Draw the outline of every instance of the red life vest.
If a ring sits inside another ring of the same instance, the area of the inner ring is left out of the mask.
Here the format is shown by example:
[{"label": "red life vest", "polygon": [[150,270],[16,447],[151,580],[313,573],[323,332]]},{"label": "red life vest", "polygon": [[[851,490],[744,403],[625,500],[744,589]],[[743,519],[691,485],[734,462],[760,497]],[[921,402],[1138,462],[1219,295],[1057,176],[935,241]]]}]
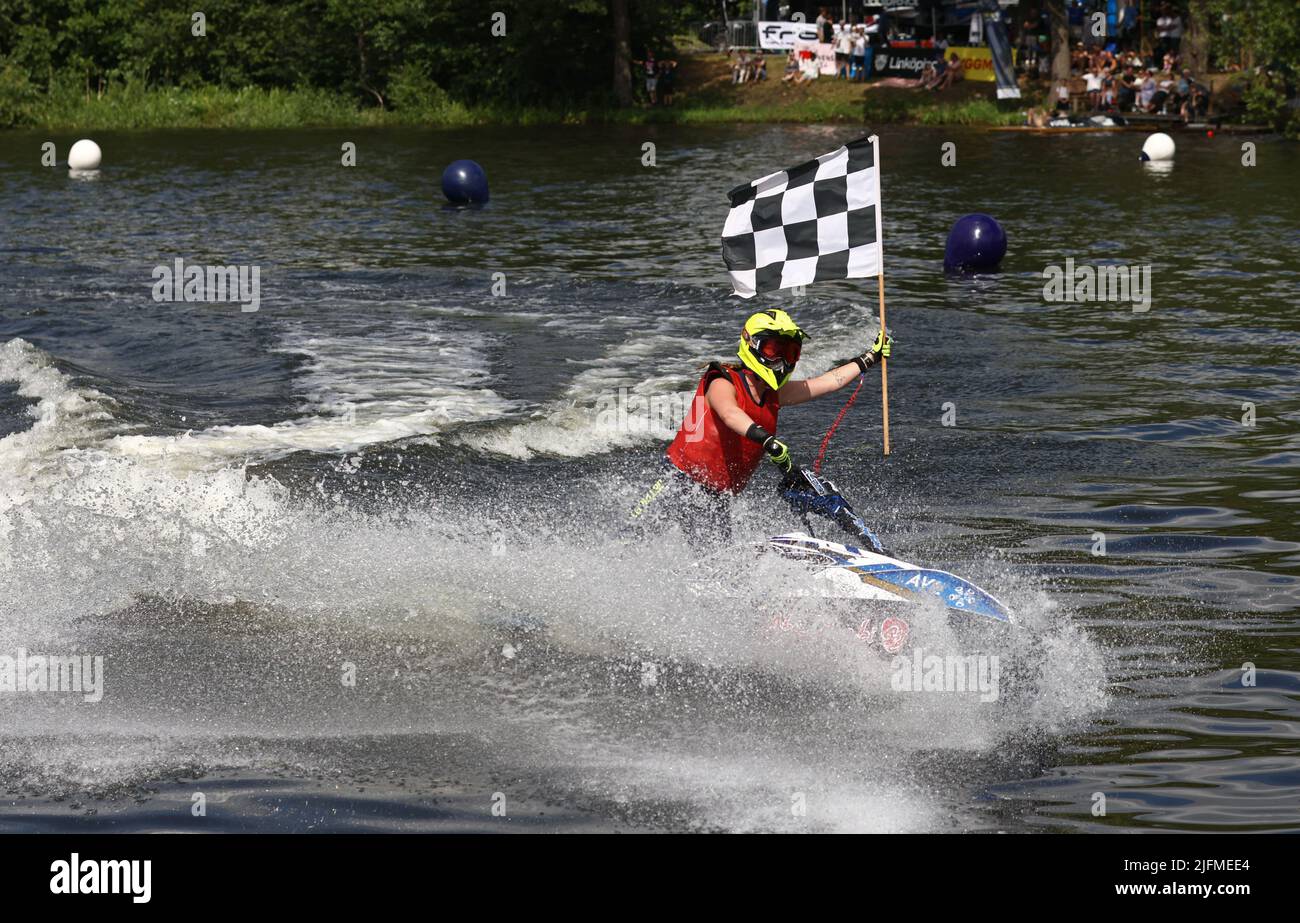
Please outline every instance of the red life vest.
[{"label": "red life vest", "polygon": [[676,467],[704,486],[720,492],[737,493],[743,489],[762,459],[764,452],[761,445],[733,432],[709,405],[705,393],[712,380],[725,375],[734,387],[739,408],[768,433],[775,436],[780,405],[776,392],[768,391],[762,403],[755,402],[745,372],[712,363],[700,382],[682,425],[666,452],[667,456]]}]

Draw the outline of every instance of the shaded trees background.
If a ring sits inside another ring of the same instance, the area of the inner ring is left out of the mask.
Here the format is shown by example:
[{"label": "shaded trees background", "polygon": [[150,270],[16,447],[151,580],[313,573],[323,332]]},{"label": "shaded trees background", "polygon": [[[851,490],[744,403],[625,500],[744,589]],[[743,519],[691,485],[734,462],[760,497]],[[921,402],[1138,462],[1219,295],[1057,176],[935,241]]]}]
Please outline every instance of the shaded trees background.
[{"label": "shaded trees background", "polygon": [[[621,12],[626,18],[624,55],[639,59],[648,45],[663,54],[673,34],[688,31],[690,23],[717,17],[716,3],[688,0],[178,0],[0,0],[0,68],[7,84],[23,83],[36,92],[47,91],[53,82],[73,83],[92,93],[115,83],[137,82],[149,86],[202,86],[326,89],[351,94],[362,104],[389,106],[393,92],[435,88],[466,104],[537,105],[626,104],[631,83],[615,88],[615,20]],[[206,15],[206,38],[191,35],[191,15],[198,8]],[[493,35],[493,12],[505,13],[505,36]]]},{"label": "shaded trees background", "polygon": [[[651,48],[659,55],[671,50],[673,37],[692,32],[695,24],[720,17],[718,0],[0,0],[0,126],[17,124],[45,98],[95,96],[125,86],[137,91],[172,87],[319,91],[351,104],[402,111],[433,110],[446,105],[551,108],[565,111],[630,106],[637,86],[632,63]],[[1252,115],[1275,122],[1300,119],[1287,105],[1300,70],[1300,3],[1296,0],[1173,0],[1189,27],[1184,46],[1198,75],[1204,64],[1236,63],[1268,72],[1251,81],[1245,97]],[[1068,76],[1067,0],[1026,0],[1024,6],[1047,9],[1052,18],[1054,80]],[[196,6],[205,14],[206,37],[193,37],[190,18]],[[505,14],[505,35],[493,34],[494,14]]]}]

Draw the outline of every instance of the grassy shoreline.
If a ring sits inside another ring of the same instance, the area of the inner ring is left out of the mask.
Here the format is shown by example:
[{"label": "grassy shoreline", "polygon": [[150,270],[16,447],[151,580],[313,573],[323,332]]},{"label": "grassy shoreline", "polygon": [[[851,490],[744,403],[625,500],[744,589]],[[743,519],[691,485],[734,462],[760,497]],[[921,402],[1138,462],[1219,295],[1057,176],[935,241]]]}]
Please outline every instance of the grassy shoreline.
[{"label": "grassy shoreline", "polygon": [[417,86],[391,100],[393,106],[382,109],[336,91],[301,89],[147,87],[137,82],[111,84],[101,93],[89,94],[79,88],[57,86],[46,92],[0,79],[0,126],[61,131],[141,130],[172,128],[268,129],[321,127],[336,128],[414,126],[448,128],[496,125],[806,123],[909,123],[935,125],[1020,125],[1024,106],[1001,106],[992,100],[992,84],[963,84],[943,94],[824,79],[798,88],[775,79],[753,84],[732,86],[728,62],[722,55],[699,55],[681,60],[675,105],[651,107],[642,102],[629,108],[606,107],[470,106],[452,100],[435,85]]},{"label": "grassy shoreline", "polygon": [[[1021,100],[996,102],[992,82],[965,81],[939,92],[823,78],[797,87],[776,78],[734,86],[728,57],[711,52],[681,57],[673,106],[649,106],[644,99],[625,109],[606,104],[559,106],[474,105],[457,102],[427,77],[394,82],[389,88],[385,107],[340,91],[315,88],[150,87],[135,79],[113,83],[94,92],[55,78],[45,90],[11,67],[0,67],[0,128],[70,132],[170,129],[254,129],[415,127],[443,129],[489,126],[638,125],[782,123],[881,125],[896,124],[998,128],[1024,125],[1026,108],[1048,105],[1046,83],[1032,84]],[[1287,134],[1300,133],[1300,116],[1295,116]],[[1231,75],[1219,81],[1218,93],[1234,80]]]},{"label": "grassy shoreline", "polygon": [[1021,110],[1005,111],[989,100],[936,101],[932,98],[913,101],[881,94],[878,100],[809,99],[798,103],[767,103],[699,102],[668,107],[576,108],[465,106],[455,103],[387,109],[359,105],[344,96],[317,90],[283,90],[203,88],[195,91],[172,88],[123,93],[110,91],[103,97],[72,101],[39,99],[24,107],[10,129],[81,130],[138,130],[176,128],[268,129],[272,128],[425,126],[447,128],[498,125],[632,124],[789,123],[894,123],[984,125],[1022,124]]}]

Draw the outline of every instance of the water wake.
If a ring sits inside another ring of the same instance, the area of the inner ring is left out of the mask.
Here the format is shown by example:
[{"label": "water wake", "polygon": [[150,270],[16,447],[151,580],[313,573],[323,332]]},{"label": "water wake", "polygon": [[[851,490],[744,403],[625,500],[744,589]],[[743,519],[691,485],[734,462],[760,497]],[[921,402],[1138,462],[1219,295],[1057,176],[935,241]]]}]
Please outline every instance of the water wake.
[{"label": "water wake", "polygon": [[[808,574],[798,563],[755,551],[756,532],[702,560],[675,530],[635,537],[618,528],[627,489],[606,483],[576,505],[563,480],[489,492],[469,479],[457,489],[413,490],[396,497],[355,491],[356,501],[293,487],[270,469],[231,465],[178,438],[166,454],[127,452],[106,397],[74,386],[34,348],[13,340],[0,349],[0,378],[15,380],[33,404],[33,427],[0,440],[0,650],[103,655],[107,680],[103,702],[84,708],[57,696],[0,696],[6,738],[0,745],[0,777],[40,779],[48,791],[87,785],[87,772],[106,785],[134,783],[173,761],[175,770],[272,769],[249,752],[315,765],[313,740],[388,735],[474,737],[500,765],[533,774],[546,791],[645,823],[734,829],[932,829],[943,814],[928,799],[916,764],[928,750],[985,752],[1013,733],[1068,725],[1098,706],[1104,674],[1098,654],[1035,588],[1011,585],[1011,606],[1024,614],[1036,694],[1012,715],[968,697],[892,693],[890,661],[859,643],[844,626],[842,602],[807,593]],[[921,611],[912,625],[936,651],[956,644],[941,614]],[[104,741],[104,757],[65,759],[86,738]],[[366,465],[335,465],[330,478],[370,478]]]}]

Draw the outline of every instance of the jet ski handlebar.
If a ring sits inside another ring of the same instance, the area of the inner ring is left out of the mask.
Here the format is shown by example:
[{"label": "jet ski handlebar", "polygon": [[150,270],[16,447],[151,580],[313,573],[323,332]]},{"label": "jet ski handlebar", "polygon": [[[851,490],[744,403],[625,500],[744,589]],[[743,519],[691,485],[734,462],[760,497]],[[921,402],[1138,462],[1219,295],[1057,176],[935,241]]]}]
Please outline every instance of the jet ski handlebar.
[{"label": "jet ski handlebar", "polygon": [[867,542],[876,553],[886,554],[883,543],[869,528],[832,482],[805,466],[792,466],[780,484],[779,493],[802,518],[808,528],[808,514],[813,513],[834,523],[849,535],[858,540]]}]

